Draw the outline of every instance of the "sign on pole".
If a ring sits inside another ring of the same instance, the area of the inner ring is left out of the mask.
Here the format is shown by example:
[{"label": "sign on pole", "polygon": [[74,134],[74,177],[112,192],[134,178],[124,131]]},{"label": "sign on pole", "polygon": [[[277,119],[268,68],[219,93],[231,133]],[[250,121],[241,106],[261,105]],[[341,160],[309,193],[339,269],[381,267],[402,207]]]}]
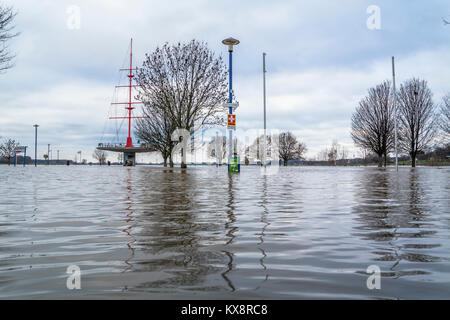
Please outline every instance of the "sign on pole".
[{"label": "sign on pole", "polygon": [[235,130],[236,126],[236,115],[234,114],[228,114],[228,122],[227,120],[228,129],[230,129]]}]

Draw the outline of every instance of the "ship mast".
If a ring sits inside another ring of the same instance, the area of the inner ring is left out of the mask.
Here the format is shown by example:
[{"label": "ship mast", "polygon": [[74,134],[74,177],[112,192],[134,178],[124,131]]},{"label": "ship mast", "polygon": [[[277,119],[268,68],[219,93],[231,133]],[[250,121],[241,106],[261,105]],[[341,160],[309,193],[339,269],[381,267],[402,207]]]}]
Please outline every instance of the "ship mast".
[{"label": "ship mast", "polygon": [[129,74],[127,76],[129,79],[129,85],[121,85],[115,87],[117,88],[124,87],[129,89],[129,97],[128,102],[117,102],[111,104],[125,104],[128,106],[124,108],[128,111],[128,116],[124,117],[110,117],[110,119],[128,119],[128,135],[126,144],[126,148],[134,148],[132,141],[131,134],[131,118],[147,118],[145,117],[132,117],[132,110],[135,109],[132,104],[143,103],[141,102],[132,101],[132,88],[137,86],[133,84],[133,79],[135,76],[132,72],[136,69],[133,69],[133,40],[131,37],[130,54],[130,65],[129,69],[120,69],[120,71],[129,71]]},{"label": "ship mast", "polygon": [[128,74],[129,80],[129,104],[128,108],[125,108],[129,110],[128,121],[128,135],[127,140],[126,147],[133,147],[131,135],[131,113],[134,108],[133,106],[132,108],[132,80],[134,76],[132,70],[132,50],[133,40],[131,37],[130,56],[130,63],[129,76]]}]

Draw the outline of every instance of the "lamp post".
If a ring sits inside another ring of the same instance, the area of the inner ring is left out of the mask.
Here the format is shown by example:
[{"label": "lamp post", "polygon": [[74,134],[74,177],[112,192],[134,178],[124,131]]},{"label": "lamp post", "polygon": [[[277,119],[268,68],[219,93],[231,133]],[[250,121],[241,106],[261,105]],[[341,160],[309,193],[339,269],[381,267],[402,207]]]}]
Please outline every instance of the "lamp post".
[{"label": "lamp post", "polygon": [[[238,40],[230,37],[223,40],[222,41],[223,44],[228,46],[229,58],[229,115],[233,115],[233,106],[231,105],[233,101],[232,86],[232,60],[233,46],[238,44],[241,42]],[[233,135],[232,130],[234,130],[230,128],[229,130],[229,134],[228,149],[229,149],[228,156],[228,171],[231,171],[231,166],[233,160],[234,162],[234,156],[232,148]]]},{"label": "lamp post", "polygon": [[32,126],[35,128],[35,162],[34,160],[35,164],[35,167],[37,167],[37,128],[40,126],[36,124]]},{"label": "lamp post", "polygon": [[264,142],[263,149],[263,154],[262,159],[264,167],[266,166],[266,157],[267,153],[266,148],[267,143],[266,138],[266,78],[265,76],[266,72],[266,68],[265,61],[266,53],[263,53],[263,95],[264,115],[264,135],[263,144]]},{"label": "lamp post", "polygon": [[48,148],[47,159],[47,164],[50,165],[50,144],[48,144]]},{"label": "lamp post", "polygon": [[396,171],[398,171],[398,150],[397,123],[397,114],[396,91],[395,72],[395,60],[393,56],[392,59],[392,63],[393,83],[393,98],[394,116],[394,120],[395,142],[394,140],[395,146],[395,157]]}]

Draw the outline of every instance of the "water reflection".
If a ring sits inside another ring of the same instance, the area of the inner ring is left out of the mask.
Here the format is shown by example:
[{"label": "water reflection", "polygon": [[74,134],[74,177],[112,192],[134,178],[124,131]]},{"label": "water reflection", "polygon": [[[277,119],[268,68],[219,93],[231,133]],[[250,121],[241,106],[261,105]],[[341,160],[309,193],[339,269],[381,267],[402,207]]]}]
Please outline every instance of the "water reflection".
[{"label": "water reflection", "polygon": [[[18,170],[0,166],[0,177],[7,177],[8,183],[0,184],[0,193],[9,195],[0,203],[0,298],[173,298],[223,299],[332,298],[444,298],[450,291],[449,271],[450,259],[450,168],[401,168],[398,174],[393,170],[379,170],[375,168],[322,168],[296,167],[280,168],[279,174],[272,176],[260,175],[260,167],[249,166],[238,175],[229,176],[224,168],[192,167],[187,170],[139,166],[133,168],[88,166],[22,168]],[[66,268],[73,264],[80,266],[86,286],[77,294],[65,288]],[[366,268],[374,263],[383,271],[382,291],[370,291],[365,287]]]},{"label": "water reflection", "polygon": [[[234,233],[238,231],[238,227],[234,225],[236,222],[236,217],[234,213],[235,208],[234,203],[234,198],[233,179],[237,179],[237,175],[229,174],[228,177],[228,200],[226,206],[226,210],[227,220],[225,224],[225,230],[227,230],[226,236],[227,240],[225,243],[225,247],[230,246],[233,242],[236,237]],[[227,250],[223,250],[223,251],[228,259],[227,268],[221,275],[232,292],[236,290],[231,280],[227,275],[233,270],[233,259],[234,253]]]},{"label": "water reflection", "polygon": [[396,278],[407,275],[427,274],[427,271],[417,269],[413,270],[400,270],[399,268],[402,262],[434,262],[439,261],[438,257],[428,254],[426,249],[432,249],[440,246],[433,236],[437,231],[433,226],[432,211],[423,186],[422,178],[417,170],[411,170],[400,175],[390,171],[377,169],[364,171],[359,180],[360,187],[356,189],[356,200],[357,204],[353,209],[356,214],[357,225],[353,228],[359,231],[353,235],[361,237],[365,240],[370,242],[369,246],[373,248],[372,253],[375,257],[373,261],[389,262],[389,272],[384,272],[383,275]]},{"label": "water reflection", "polygon": [[[138,183],[140,187],[139,199],[140,214],[136,216],[136,222],[140,227],[137,237],[137,242],[143,255],[136,263],[139,264],[140,271],[154,272],[156,278],[140,285],[139,288],[182,287],[190,288],[201,286],[208,274],[218,270],[217,263],[222,260],[216,253],[203,249],[202,241],[210,241],[206,235],[217,230],[217,225],[213,223],[204,223],[200,214],[201,208],[201,201],[196,198],[201,195],[202,186],[195,176],[186,170],[164,169],[141,174]],[[152,184],[147,184],[150,179]]]},{"label": "water reflection", "polygon": [[132,234],[132,230],[134,226],[133,222],[135,217],[133,217],[134,213],[133,205],[131,196],[132,192],[132,173],[131,168],[127,168],[126,191],[126,198],[125,202],[126,208],[125,207],[126,215],[125,221],[127,225],[122,231],[131,239],[127,243],[127,247],[130,251],[129,257],[124,261],[127,266],[122,272],[126,272],[132,269],[133,267],[132,263],[130,262],[133,258],[135,254],[135,249],[133,245],[136,241]]},{"label": "water reflection", "polygon": [[267,207],[268,203],[267,179],[267,175],[262,175],[262,186],[260,206],[262,207],[260,222],[263,224],[259,237],[260,242],[258,244],[258,248],[263,256],[259,260],[260,264],[265,272],[265,277],[263,281],[255,288],[255,290],[259,289],[263,283],[269,279],[269,275],[267,267],[264,262],[267,256],[266,252],[264,249],[264,239],[266,230],[270,224],[268,221],[268,216],[269,212]]}]

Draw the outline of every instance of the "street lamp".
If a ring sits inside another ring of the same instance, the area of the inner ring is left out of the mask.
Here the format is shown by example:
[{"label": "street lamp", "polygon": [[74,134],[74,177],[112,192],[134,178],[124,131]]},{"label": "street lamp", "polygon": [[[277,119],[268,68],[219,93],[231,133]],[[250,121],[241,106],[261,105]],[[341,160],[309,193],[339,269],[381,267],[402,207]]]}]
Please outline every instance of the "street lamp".
[{"label": "street lamp", "polygon": [[50,165],[50,144],[48,144],[48,148],[47,159],[47,164]]},{"label": "street lamp", "polygon": [[40,126],[36,124],[32,126],[35,128],[35,168],[37,165],[37,128]]},{"label": "street lamp", "polygon": [[[236,39],[230,37],[223,40],[222,41],[223,44],[228,46],[229,58],[229,102],[228,106],[229,108],[228,123],[230,119],[236,119],[232,116],[233,112],[233,108],[232,79],[232,58],[233,46],[234,46],[240,43],[240,41]],[[232,147],[233,132],[233,128],[229,128],[229,136],[228,147],[229,151],[228,162],[228,171],[234,171],[235,166],[231,167],[232,160],[236,166],[236,157],[234,157]],[[237,171],[239,171],[239,163],[237,163],[237,167],[238,167]],[[233,121],[234,129],[235,127],[235,121]]]},{"label": "street lamp", "polygon": [[394,131],[395,129],[394,138],[395,157],[395,161],[396,171],[398,171],[398,138],[397,117],[397,104],[396,89],[395,68],[395,59],[393,55],[392,60],[392,64],[393,84],[393,99],[394,119]]}]

